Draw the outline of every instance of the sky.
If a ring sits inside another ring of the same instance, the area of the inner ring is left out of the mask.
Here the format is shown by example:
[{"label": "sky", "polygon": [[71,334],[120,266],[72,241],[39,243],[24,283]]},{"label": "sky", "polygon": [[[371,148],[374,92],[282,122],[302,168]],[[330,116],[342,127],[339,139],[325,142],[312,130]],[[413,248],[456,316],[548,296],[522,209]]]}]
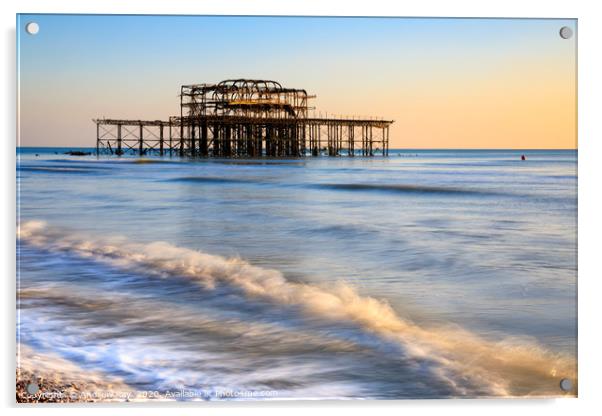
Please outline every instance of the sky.
[{"label": "sky", "polygon": [[[95,147],[96,131],[92,119],[101,117],[156,120],[179,114],[179,89],[181,84],[213,83],[232,78],[274,79],[286,87],[303,88],[318,97],[313,101],[317,114],[374,117],[395,120],[390,132],[391,148],[577,148],[576,36],[563,40],[558,31],[565,25],[577,31],[575,19],[476,19],[165,16],[85,15],[21,15],[17,17],[20,146]],[[24,31],[27,22],[39,23],[39,33],[31,36]]]}]

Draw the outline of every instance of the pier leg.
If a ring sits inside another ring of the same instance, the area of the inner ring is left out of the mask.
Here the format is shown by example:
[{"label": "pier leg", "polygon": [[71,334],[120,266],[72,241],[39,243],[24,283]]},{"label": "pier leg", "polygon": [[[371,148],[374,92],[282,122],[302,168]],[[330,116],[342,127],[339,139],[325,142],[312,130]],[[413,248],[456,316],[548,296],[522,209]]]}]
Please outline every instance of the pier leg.
[{"label": "pier leg", "polygon": [[304,156],[305,152],[305,129],[304,125],[302,125],[298,127],[298,131],[299,149],[299,156]]},{"label": "pier leg", "polygon": [[159,138],[160,152],[160,156],[163,156],[164,152],[164,127],[162,123],[159,127],[160,139]]},{"label": "pier leg", "polygon": [[120,124],[118,124],[117,129],[117,149],[116,154],[120,156],[121,156],[123,152],[122,149],[122,125]]},{"label": "pier leg", "polygon": [[139,129],[139,156],[142,156],[143,154],[144,147],[143,146],[143,126],[144,125],[140,124]]},{"label": "pier leg", "polygon": [[204,157],[208,156],[208,133],[207,124],[206,122],[202,122],[201,127],[200,149],[200,155]]},{"label": "pier leg", "polygon": [[299,156],[299,150],[297,125],[293,125],[290,127],[291,137],[291,142],[290,155],[293,156]]},{"label": "pier leg", "polygon": [[253,155],[253,135],[252,126],[249,124],[246,129],[246,156],[248,157]]},{"label": "pier leg", "polygon": [[184,127],[183,120],[181,120],[180,125],[180,136],[179,151],[180,157],[183,157],[184,155]]},{"label": "pier leg", "polygon": [[193,123],[190,127],[191,131],[190,135],[191,139],[190,144],[190,152],[192,157],[196,157],[196,125]]},{"label": "pier leg", "polygon": [[100,129],[99,124],[97,121],[96,126],[97,139],[96,142],[96,155],[99,156],[100,150]]},{"label": "pier leg", "polygon": [[367,156],[367,128],[366,126],[362,126],[362,154],[363,156]]},{"label": "pier leg", "polygon": [[227,158],[228,157],[232,156],[231,145],[231,127],[228,125],[224,127],[225,132],[224,143],[224,154]]},{"label": "pier leg", "polygon": [[266,156],[272,156],[272,143],[271,139],[272,135],[272,131],[271,127],[267,126],[266,125],[265,140]]},{"label": "pier leg", "polygon": [[390,155],[389,154],[389,127],[387,127],[386,130],[386,156]]},{"label": "pier leg", "polygon": [[172,124],[170,120],[169,127],[169,150],[170,156],[172,155],[173,145],[173,141],[172,136],[173,138],[172,129]]},{"label": "pier leg", "polygon": [[[316,126],[317,132],[317,145],[319,150],[317,151],[320,152],[321,152],[322,145],[321,136],[321,130],[322,130],[320,125],[318,125]],[[317,153],[319,154],[321,153]]]},{"label": "pier leg", "polygon": [[349,146],[348,152],[348,156],[353,157],[354,155],[354,129],[353,125],[349,125],[348,128],[348,148]]},{"label": "pier leg", "polygon": [[262,157],[263,155],[263,127],[261,126],[256,126],[257,133],[256,152],[258,157]]}]

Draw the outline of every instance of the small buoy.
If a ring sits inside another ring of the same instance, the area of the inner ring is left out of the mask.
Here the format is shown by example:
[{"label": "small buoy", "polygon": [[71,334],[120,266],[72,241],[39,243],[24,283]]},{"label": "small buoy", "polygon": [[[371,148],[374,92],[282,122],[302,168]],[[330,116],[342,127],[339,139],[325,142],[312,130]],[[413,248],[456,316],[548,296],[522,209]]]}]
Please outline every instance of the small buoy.
[{"label": "small buoy", "polygon": [[525,154],[521,155],[521,160],[525,161],[526,159],[525,155],[523,155]]}]

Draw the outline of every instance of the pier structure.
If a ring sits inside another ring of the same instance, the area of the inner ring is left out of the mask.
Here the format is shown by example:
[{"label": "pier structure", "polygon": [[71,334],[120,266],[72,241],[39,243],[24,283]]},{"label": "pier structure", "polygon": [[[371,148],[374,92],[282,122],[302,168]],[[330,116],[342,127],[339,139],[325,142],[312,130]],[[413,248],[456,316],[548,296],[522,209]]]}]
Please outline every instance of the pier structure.
[{"label": "pier structure", "polygon": [[334,116],[316,116],[314,107],[309,105],[310,100],[316,98],[303,89],[285,88],[276,81],[238,79],[223,81],[217,84],[205,84],[183,85],[180,92],[180,115],[170,117],[167,121],[151,120],[95,119],[97,135],[97,153],[126,154],[165,154],[195,157],[292,157],[327,155],[332,156],[387,156],[389,149],[389,128],[393,121],[383,119]]}]

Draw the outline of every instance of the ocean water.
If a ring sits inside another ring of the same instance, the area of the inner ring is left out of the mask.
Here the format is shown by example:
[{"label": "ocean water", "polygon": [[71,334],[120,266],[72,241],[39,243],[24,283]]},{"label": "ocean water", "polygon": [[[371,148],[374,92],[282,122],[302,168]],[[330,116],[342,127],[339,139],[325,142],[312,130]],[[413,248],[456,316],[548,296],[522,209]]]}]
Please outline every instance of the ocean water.
[{"label": "ocean water", "polygon": [[[577,151],[449,150],[396,150],[387,158],[315,158],[276,160],[193,160],[165,157],[67,156],[64,149],[18,148],[18,341],[23,348],[22,365],[54,365],[54,371],[68,373],[71,365],[82,373],[121,383],[134,390],[164,393],[181,389],[191,393],[185,400],[204,399],[413,398],[576,395]],[[561,378],[571,378],[575,387],[568,393],[558,389]]]}]

